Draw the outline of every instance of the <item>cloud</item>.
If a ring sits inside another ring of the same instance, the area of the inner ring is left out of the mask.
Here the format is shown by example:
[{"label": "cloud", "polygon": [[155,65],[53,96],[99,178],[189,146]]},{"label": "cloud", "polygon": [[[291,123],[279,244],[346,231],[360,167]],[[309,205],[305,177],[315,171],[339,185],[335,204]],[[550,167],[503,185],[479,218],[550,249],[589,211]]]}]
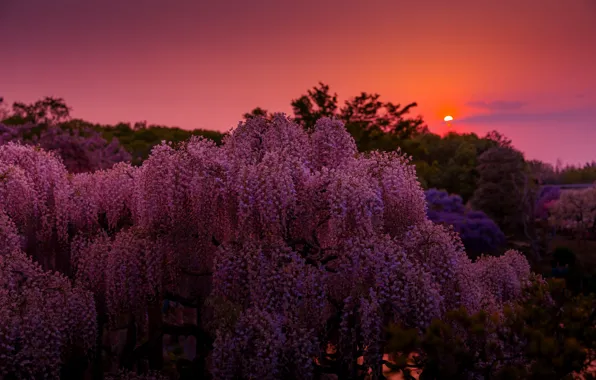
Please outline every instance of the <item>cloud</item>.
[{"label": "cloud", "polygon": [[458,119],[459,123],[491,124],[496,123],[543,122],[547,123],[551,122],[562,123],[586,123],[596,124],[596,105],[589,107],[541,112],[529,112],[525,113],[513,112],[497,112],[489,114],[475,115]]},{"label": "cloud", "polygon": [[517,110],[523,107],[527,103],[519,101],[511,101],[500,100],[496,101],[489,102],[481,101],[472,101],[465,104],[470,107],[483,109],[493,111]]}]

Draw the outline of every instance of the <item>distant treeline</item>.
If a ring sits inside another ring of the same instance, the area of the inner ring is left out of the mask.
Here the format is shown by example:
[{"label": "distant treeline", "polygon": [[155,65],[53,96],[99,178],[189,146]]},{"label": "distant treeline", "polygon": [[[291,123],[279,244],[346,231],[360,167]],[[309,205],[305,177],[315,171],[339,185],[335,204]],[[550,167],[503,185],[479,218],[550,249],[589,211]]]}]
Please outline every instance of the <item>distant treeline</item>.
[{"label": "distant treeline", "polygon": [[[145,122],[127,123],[123,122],[113,125],[92,123],[81,119],[70,119],[71,108],[67,106],[63,99],[47,97],[32,104],[26,104],[18,102],[13,103],[11,109],[4,108],[4,112],[0,109],[0,122],[8,126],[15,126],[29,124],[34,124],[39,127],[29,129],[25,138],[30,139],[38,135],[50,125],[57,126],[62,129],[70,132],[83,131],[87,134],[91,131],[96,131],[109,143],[115,138],[120,144],[132,157],[132,163],[137,165],[147,158],[152,148],[163,141],[179,142],[186,140],[194,135],[208,138],[220,144],[224,134],[216,131],[198,129],[192,130],[185,130],[180,128],[156,125],[149,125]],[[0,107],[2,106],[2,98],[0,98]]]},{"label": "distant treeline", "polygon": [[163,141],[178,142],[184,141],[188,139],[192,136],[201,136],[213,140],[219,145],[223,138],[224,134],[220,132],[216,131],[200,129],[186,130],[176,127],[170,127],[158,125],[148,125],[144,122],[131,124],[122,122],[115,125],[109,125],[93,124],[83,120],[75,119],[66,124],[73,127],[89,127],[101,133],[104,138],[109,141],[115,137],[125,149],[132,154],[134,164],[140,164],[143,160],[147,158],[152,148]]},{"label": "distant treeline", "polygon": [[[293,120],[309,130],[320,117],[333,117],[342,119],[361,152],[374,150],[389,151],[399,149],[411,156],[416,167],[419,179],[424,188],[442,189],[460,195],[466,203],[476,188],[478,179],[477,158],[483,153],[496,146],[511,146],[511,141],[495,131],[481,137],[474,133],[449,133],[444,136],[430,133],[422,117],[409,115],[418,104],[412,103],[403,105],[380,101],[380,95],[363,92],[359,95],[348,99],[343,105],[339,105],[336,93],[331,93],[328,85],[320,83],[305,94],[291,101]],[[186,130],[141,122],[110,125],[92,123],[84,120],[70,118],[70,109],[61,98],[47,97],[32,104],[15,102],[10,108],[5,105],[2,113],[2,102],[0,97],[0,118],[3,124],[13,126],[33,123],[41,127],[30,129],[39,132],[49,125],[57,126],[72,133],[79,131],[95,131],[109,143],[115,138],[130,155],[132,163],[137,165],[147,158],[153,146],[165,141],[178,142],[186,140],[194,135],[212,139],[219,145],[226,134],[216,131],[200,129]],[[561,184],[596,182],[596,162],[587,164],[583,167],[558,167],[536,160],[527,161],[535,175],[544,183]],[[256,117],[271,119],[272,113],[258,107],[243,115],[244,120]]]}]

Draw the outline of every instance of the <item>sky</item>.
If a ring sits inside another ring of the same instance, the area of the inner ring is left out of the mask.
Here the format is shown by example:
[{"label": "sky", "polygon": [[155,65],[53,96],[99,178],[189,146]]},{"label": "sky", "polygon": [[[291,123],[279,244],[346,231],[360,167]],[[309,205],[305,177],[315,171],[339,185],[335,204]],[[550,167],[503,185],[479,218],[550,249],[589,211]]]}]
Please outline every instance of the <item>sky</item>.
[{"label": "sky", "polygon": [[[328,84],[341,102],[363,91],[380,94],[382,100],[405,104],[415,101],[420,105],[413,112],[422,115],[432,131],[441,134],[449,130],[482,134],[494,129],[506,135],[530,159],[577,164],[596,159],[596,0],[420,0],[416,1],[386,0],[174,0],[0,0],[0,95],[7,101],[33,102],[45,96],[63,97],[73,109],[72,116],[99,123],[147,121],[154,124],[225,131],[237,125],[243,114],[258,106],[268,110],[291,113],[290,102],[321,81]],[[442,120],[447,114],[455,118],[450,128]]]}]

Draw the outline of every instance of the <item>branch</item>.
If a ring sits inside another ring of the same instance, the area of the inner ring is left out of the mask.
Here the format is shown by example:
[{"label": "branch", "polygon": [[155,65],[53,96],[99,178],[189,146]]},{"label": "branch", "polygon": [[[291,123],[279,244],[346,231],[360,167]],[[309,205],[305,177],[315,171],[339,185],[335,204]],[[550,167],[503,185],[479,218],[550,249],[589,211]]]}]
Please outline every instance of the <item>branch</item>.
[{"label": "branch", "polygon": [[320,262],[323,265],[325,265],[330,262],[338,258],[338,256],[334,255],[330,255],[321,259]]}]

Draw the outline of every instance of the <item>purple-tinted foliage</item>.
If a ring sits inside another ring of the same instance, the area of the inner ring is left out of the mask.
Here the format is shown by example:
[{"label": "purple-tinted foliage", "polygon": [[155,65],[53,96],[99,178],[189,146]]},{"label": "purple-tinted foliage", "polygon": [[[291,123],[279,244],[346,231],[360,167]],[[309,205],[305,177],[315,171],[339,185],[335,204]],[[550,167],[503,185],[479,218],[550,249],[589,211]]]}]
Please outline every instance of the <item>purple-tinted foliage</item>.
[{"label": "purple-tinted foliage", "polygon": [[553,202],[559,200],[561,194],[561,190],[559,186],[552,185],[542,187],[539,193],[536,201],[535,210],[535,214],[537,218],[542,219],[547,219],[549,215],[549,205]]},{"label": "purple-tinted foliage", "polygon": [[465,208],[462,198],[458,195],[454,194],[450,195],[445,191],[432,188],[426,191],[425,194],[429,210],[442,212],[465,213]]},{"label": "purple-tinted foliage", "polygon": [[491,253],[505,244],[505,236],[496,223],[492,220],[482,211],[467,210],[463,204],[462,199],[459,195],[449,195],[446,191],[434,189],[430,189],[425,192],[427,203],[427,216],[435,223],[451,225],[459,234],[469,256],[473,258],[485,253]]},{"label": "purple-tinted foliage", "polygon": [[5,144],[11,141],[37,145],[46,150],[56,152],[61,158],[68,171],[74,173],[88,172],[112,167],[116,163],[130,161],[131,156],[119,143],[116,138],[108,142],[97,132],[87,128],[70,130],[55,126],[45,127],[39,127],[34,124],[16,125],[15,126],[0,124],[0,145]]}]

